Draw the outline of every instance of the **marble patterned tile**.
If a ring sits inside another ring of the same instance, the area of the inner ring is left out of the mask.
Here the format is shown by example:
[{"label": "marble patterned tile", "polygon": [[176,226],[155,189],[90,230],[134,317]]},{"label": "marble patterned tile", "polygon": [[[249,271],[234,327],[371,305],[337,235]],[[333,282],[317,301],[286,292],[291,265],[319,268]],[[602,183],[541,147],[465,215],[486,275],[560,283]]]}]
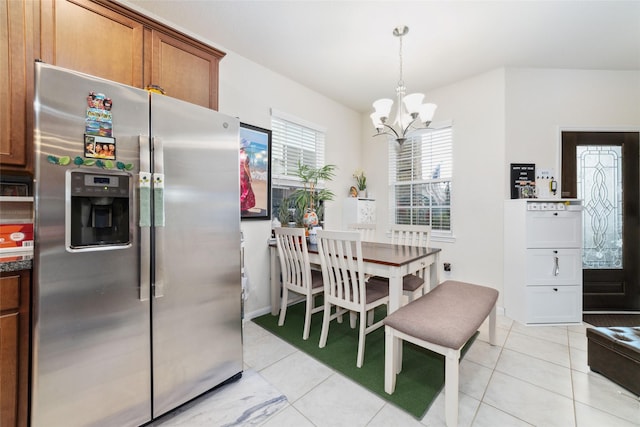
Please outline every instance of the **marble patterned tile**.
[{"label": "marble patterned tile", "polygon": [[498,426],[503,427],[532,427],[533,425],[517,418],[498,409],[484,403],[481,403],[474,420],[473,421],[472,427],[494,427]]},{"label": "marble patterned tile", "polygon": [[496,318],[497,323],[497,327],[505,329],[510,330],[514,323],[515,323],[514,320],[506,316],[502,315],[497,315]]},{"label": "marble patterned tile", "polygon": [[367,427],[387,427],[391,426],[414,427],[421,427],[422,425],[419,420],[414,417],[403,410],[398,408],[392,404],[386,403],[382,408],[367,425]]},{"label": "marble patterned tile", "polygon": [[[599,374],[590,371],[587,362],[585,325],[552,328],[524,327],[503,316],[498,316],[499,339],[505,346],[491,346],[481,338],[488,332],[481,328],[481,334],[460,364],[459,425],[477,427],[574,426],[578,427],[605,426],[640,426],[640,399]],[[419,420],[324,366],[253,323],[247,321],[244,328],[244,353],[246,370],[242,378],[202,397],[150,425],[165,427],[202,427],[241,426],[290,427],[358,426],[377,427],[390,425],[415,426],[444,426],[444,393],[440,394],[424,417]]]},{"label": "marble patterned tile", "polygon": [[282,408],[288,405],[286,397],[254,371],[246,371],[240,380],[225,385],[203,396],[156,421],[151,426],[156,427],[208,427],[215,426],[222,427],[258,425]]},{"label": "marble patterned tile", "polygon": [[[463,393],[459,393],[458,424],[459,427],[467,427],[472,425],[472,422],[480,404],[480,401]],[[445,408],[444,391],[441,391],[421,421],[422,424],[431,427],[446,427],[445,416]]]},{"label": "marble patterned tile", "polygon": [[496,371],[492,377],[485,396],[483,402],[519,419],[537,426],[557,427],[575,426],[575,420],[573,404],[573,400],[524,381]]},{"label": "marble patterned tile", "polygon": [[511,350],[505,349],[502,353],[495,369],[500,372],[522,380],[540,387],[567,397],[572,399],[572,387],[571,372],[568,368]]},{"label": "marble patterned tile", "polygon": [[488,368],[493,369],[495,366],[502,350],[502,346],[491,346],[488,342],[476,340],[464,356],[463,360],[468,360]]},{"label": "marble patterned tile", "polygon": [[544,360],[566,367],[570,367],[568,344],[559,344],[548,340],[535,337],[529,335],[525,335],[512,331],[507,339],[504,347]]},{"label": "marble patterned tile", "polygon": [[573,347],[569,348],[571,363],[571,369],[581,372],[586,373],[590,372],[590,369],[588,365],[588,356],[587,352]]},{"label": "marble patterned tile", "polygon": [[481,400],[485,392],[493,371],[490,369],[466,359],[464,359],[460,362],[459,369],[459,391],[468,395],[478,400]]},{"label": "marble patterned tile", "polygon": [[640,424],[640,416],[634,422],[620,418],[615,415],[611,414],[581,403],[579,402],[575,402],[576,412],[577,426],[582,427],[601,427],[605,426],[626,427],[638,427]]},{"label": "marble patterned tile", "polygon": [[260,425],[260,427],[314,427],[314,424],[292,406],[289,405],[269,418],[266,422]]},{"label": "marble patterned tile", "polygon": [[385,404],[384,400],[352,381],[338,374],[334,374],[291,405],[303,414],[317,427],[349,427],[366,426],[382,408]]},{"label": "marble patterned tile", "polygon": [[573,380],[574,398],[576,402],[584,404],[632,422],[636,422],[640,426],[640,399],[627,390],[621,387],[599,374],[593,372],[585,373],[573,371]]},{"label": "marble patterned tile", "polygon": [[539,326],[524,325],[515,321],[514,324],[510,331],[539,339],[547,340],[558,344],[567,345],[568,343],[568,332],[566,326],[549,326],[545,325]]},{"label": "marble patterned tile", "polygon": [[268,333],[251,341],[247,340],[243,346],[244,363],[249,366],[254,370],[259,371],[285,357],[297,351],[296,348],[272,334]]},{"label": "marble patterned tile", "polygon": [[575,348],[586,351],[587,349],[587,341],[586,332],[579,333],[575,332],[569,331],[569,347]]},{"label": "marble patterned tile", "polygon": [[568,325],[567,328],[569,332],[571,332],[581,334],[586,337],[586,330],[588,327],[592,327],[592,325],[583,322],[582,324],[574,325]]},{"label": "marble patterned tile", "polygon": [[[503,346],[506,340],[509,333],[510,329],[502,328],[498,326],[496,328],[496,346]],[[488,321],[486,321],[478,329],[480,333],[477,339],[488,343],[490,342]]]},{"label": "marble patterned tile", "polygon": [[334,371],[303,352],[297,351],[262,370],[260,374],[286,396],[289,402],[293,403],[316,386],[333,374]]}]

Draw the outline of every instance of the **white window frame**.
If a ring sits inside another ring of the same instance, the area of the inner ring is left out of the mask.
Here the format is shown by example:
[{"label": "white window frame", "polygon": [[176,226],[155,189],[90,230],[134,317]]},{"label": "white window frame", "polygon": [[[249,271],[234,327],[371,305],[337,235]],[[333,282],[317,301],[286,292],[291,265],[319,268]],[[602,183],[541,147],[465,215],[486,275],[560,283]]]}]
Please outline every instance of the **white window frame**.
[{"label": "white window frame", "polygon": [[[437,137],[443,137],[447,139],[443,142],[444,146],[448,145],[448,152],[439,168],[438,173],[434,173],[434,167],[439,165],[431,164],[432,156],[427,159],[420,158],[420,165],[430,167],[419,177],[413,177],[407,180],[397,181],[398,144],[394,141],[389,143],[389,221],[392,225],[397,222],[397,211],[400,207],[396,204],[396,190],[398,186],[415,185],[433,185],[446,188],[448,200],[448,205],[414,204],[412,200],[408,206],[402,207],[410,210],[425,209],[429,210],[429,224],[419,223],[423,225],[432,225],[432,239],[438,241],[453,241],[452,204],[453,162],[453,143],[454,137],[452,120],[434,123],[430,127],[431,131],[423,131],[413,136],[404,143],[404,150],[411,149],[411,145],[418,139]],[[441,229],[435,228],[432,222],[434,218],[434,208],[443,207],[448,208],[448,229]],[[413,215],[409,215],[409,222],[415,223]],[[430,144],[426,139],[422,144]],[[422,156],[431,156],[426,153]],[[412,167],[411,174],[415,173]],[[411,160],[408,156],[406,160]]]}]

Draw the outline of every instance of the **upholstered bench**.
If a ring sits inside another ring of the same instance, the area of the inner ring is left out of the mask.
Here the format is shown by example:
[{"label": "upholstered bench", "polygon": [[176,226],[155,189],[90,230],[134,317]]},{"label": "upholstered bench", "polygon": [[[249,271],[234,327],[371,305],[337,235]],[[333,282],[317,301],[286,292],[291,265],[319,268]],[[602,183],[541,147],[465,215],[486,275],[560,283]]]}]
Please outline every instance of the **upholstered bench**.
[{"label": "upholstered bench", "polygon": [[588,350],[587,348],[588,364],[591,370],[599,373],[634,393],[640,396],[640,326],[635,327],[605,327],[587,328]]},{"label": "upholstered bench", "polygon": [[402,341],[404,340],[445,356],[445,417],[447,426],[457,426],[458,414],[458,392],[460,351],[467,341],[473,336],[485,319],[489,317],[489,327],[490,343],[495,346],[496,303],[499,292],[493,288],[455,281],[445,281],[429,292],[391,314],[384,319],[385,329],[385,392],[391,394],[395,391],[396,375],[402,370]]}]

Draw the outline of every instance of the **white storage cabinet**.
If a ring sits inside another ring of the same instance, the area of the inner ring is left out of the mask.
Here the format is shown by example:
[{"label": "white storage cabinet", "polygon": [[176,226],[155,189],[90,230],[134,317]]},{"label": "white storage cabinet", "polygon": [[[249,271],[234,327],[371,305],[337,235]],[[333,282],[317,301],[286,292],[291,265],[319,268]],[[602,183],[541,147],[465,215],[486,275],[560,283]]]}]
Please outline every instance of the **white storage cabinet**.
[{"label": "white storage cabinet", "polygon": [[504,236],[504,295],[505,313],[508,317],[525,324],[555,324],[582,323],[582,202],[575,199],[555,199],[551,200],[531,199],[519,199],[505,201]]},{"label": "white storage cabinet", "polygon": [[343,206],[343,228],[347,229],[350,224],[361,223],[373,224],[376,223],[376,207],[374,199],[349,197],[345,199],[345,202]]}]

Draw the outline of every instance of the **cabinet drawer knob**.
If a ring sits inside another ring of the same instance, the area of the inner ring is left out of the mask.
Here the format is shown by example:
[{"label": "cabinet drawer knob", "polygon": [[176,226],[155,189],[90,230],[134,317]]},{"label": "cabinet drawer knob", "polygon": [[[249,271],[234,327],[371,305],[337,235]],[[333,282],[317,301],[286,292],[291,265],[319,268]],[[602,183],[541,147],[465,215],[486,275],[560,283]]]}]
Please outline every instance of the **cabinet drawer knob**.
[{"label": "cabinet drawer knob", "polygon": [[553,291],[557,292],[558,290],[558,288],[553,288]]}]

